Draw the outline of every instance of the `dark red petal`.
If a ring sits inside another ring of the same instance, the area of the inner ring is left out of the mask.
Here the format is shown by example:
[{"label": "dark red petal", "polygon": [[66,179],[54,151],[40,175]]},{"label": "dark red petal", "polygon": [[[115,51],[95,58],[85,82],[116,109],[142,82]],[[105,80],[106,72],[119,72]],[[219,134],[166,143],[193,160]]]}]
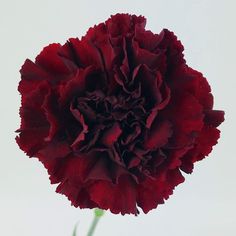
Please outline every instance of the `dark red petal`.
[{"label": "dark red petal", "polygon": [[173,190],[176,186],[184,181],[184,178],[181,173],[177,168],[176,170],[172,170],[167,172],[166,175],[161,178],[160,177],[155,180],[147,179],[141,184],[138,186],[137,197],[137,203],[139,207],[141,207],[144,212],[144,213],[148,213],[151,210],[155,208],[160,204],[163,204],[165,199],[168,199],[169,195],[173,194]]},{"label": "dark red petal", "polygon": [[93,27],[89,28],[89,29],[84,37],[82,37],[82,40],[88,40],[92,42],[92,43],[96,42],[94,43],[98,44],[102,42],[107,41],[109,35],[108,34],[106,25],[103,23],[99,23],[101,24],[96,25]]},{"label": "dark red petal", "polygon": [[137,157],[138,156],[134,156],[129,160],[128,167],[129,169],[137,166],[141,163],[141,158]]},{"label": "dark red petal", "polygon": [[211,89],[210,86],[207,81],[206,78],[203,77],[202,73],[201,73],[197,71],[192,69],[193,68],[188,68],[189,72],[197,78],[198,82],[198,86],[196,86],[195,96],[199,99],[200,104],[206,109],[212,109],[213,105],[213,97],[211,93]]},{"label": "dark red petal", "polygon": [[148,213],[151,210],[157,207],[157,205],[165,203],[164,202],[163,195],[163,191],[165,187],[165,183],[160,180],[156,180],[155,182],[152,180],[147,179],[147,180],[142,183],[142,184],[138,186],[137,195],[137,202],[138,206],[142,209],[144,213]]},{"label": "dark red petal", "polygon": [[89,67],[85,67],[87,68],[83,70],[83,69],[78,70],[76,75],[64,85],[61,85],[59,88],[60,97],[59,99],[59,103],[63,105],[67,103],[67,102],[71,102],[71,101],[75,96],[79,96],[80,94],[84,92],[86,84],[86,79],[92,72],[93,74],[93,67],[91,66]]},{"label": "dark red petal", "polygon": [[138,43],[140,47],[147,50],[151,52],[155,51],[155,49],[157,49],[160,42],[161,42],[163,35],[161,35],[155,34],[148,30],[143,29],[145,28],[137,27],[136,25],[135,32],[135,39]]},{"label": "dark red petal", "polygon": [[123,38],[123,46],[122,44],[123,58],[122,63],[120,69],[124,77],[125,77],[126,81],[128,81],[130,73],[129,62],[127,48],[127,44],[125,38]]},{"label": "dark red petal", "polygon": [[168,73],[170,73],[175,67],[185,63],[185,61],[183,57],[183,53],[184,47],[174,34],[174,33],[166,29],[164,29],[159,35],[162,39],[162,40],[158,46],[159,51],[161,49],[166,51],[166,55],[167,59],[166,61]]},{"label": "dark red petal", "polygon": [[98,205],[92,201],[91,201],[89,196],[87,190],[86,186],[82,187],[75,185],[74,185],[67,180],[58,185],[56,192],[66,195],[67,197],[75,207],[85,208],[89,208],[91,209],[97,207],[98,207]]},{"label": "dark red petal", "polygon": [[38,109],[32,107],[22,106],[20,109],[21,123],[19,131],[24,130],[32,129],[36,128],[40,129],[41,128],[45,128],[49,129],[49,124],[47,120],[45,115],[40,108]]},{"label": "dark red petal", "polygon": [[169,87],[168,87],[164,82],[160,88],[161,95],[162,97],[161,102],[155,107],[159,110],[161,110],[165,108],[168,104],[170,100],[171,96],[171,91]]},{"label": "dark red petal", "polygon": [[17,131],[21,133],[16,139],[21,149],[25,151],[29,156],[33,156],[44,144],[44,143],[49,131],[49,124],[43,111],[42,105],[48,92],[48,84],[43,80],[38,87],[38,88],[32,91],[26,95],[22,97],[22,104],[20,109],[21,123],[20,129]]},{"label": "dark red petal", "polygon": [[219,139],[220,135],[220,131],[214,127],[204,126],[204,127],[196,140],[196,144],[195,145],[182,159],[182,164],[181,169],[187,173],[191,173],[193,169],[193,164],[197,161],[201,160],[202,159],[206,156],[212,151],[212,147],[217,144],[217,140]]},{"label": "dark red petal", "polygon": [[151,126],[157,115],[158,110],[155,108],[154,109],[153,108],[147,118],[146,123],[146,127],[149,129]]},{"label": "dark red petal", "polygon": [[103,68],[106,73],[109,73],[110,69],[111,71],[112,69],[116,55],[116,54],[109,40],[107,41],[102,43],[97,47],[99,47],[100,55],[103,61],[104,65],[104,67]]},{"label": "dark red petal", "polygon": [[197,98],[199,102],[204,108],[205,109],[212,109],[213,105],[213,97],[211,93],[211,89],[207,81],[200,72],[197,71],[185,65],[184,65],[177,68],[170,77],[169,82],[170,85],[173,91],[185,91],[190,93]]},{"label": "dark red petal", "polygon": [[168,165],[168,169],[175,169],[181,166],[182,162],[182,159],[185,154],[193,147],[191,146],[186,146],[186,147],[179,149],[175,149],[169,150],[168,155],[168,159],[165,164],[167,167]]},{"label": "dark red petal", "polygon": [[58,55],[59,55],[61,59],[64,64],[68,69],[71,73],[71,74],[75,74],[78,68],[78,65],[76,60],[76,56],[74,52],[74,50],[69,42],[66,42],[58,51]]},{"label": "dark red petal", "polygon": [[78,146],[81,142],[82,141],[85,139],[85,136],[88,131],[88,127],[84,120],[84,118],[82,114],[80,113],[78,109],[74,109],[71,105],[70,108],[70,110],[73,115],[80,124],[82,128],[82,129],[79,133],[77,137],[74,141],[71,146],[74,147]]},{"label": "dark red petal", "polygon": [[210,111],[205,111],[205,118],[204,120],[207,125],[217,127],[224,121],[224,113],[223,111],[213,110],[208,110]]},{"label": "dark red petal", "polygon": [[33,128],[25,130],[21,130],[19,135],[16,137],[16,141],[19,146],[27,155],[31,157],[35,155],[45,144],[43,140],[48,134],[48,128],[46,127],[40,127],[36,128]]},{"label": "dark red petal", "polygon": [[77,63],[79,66],[84,68],[88,66],[92,65],[96,68],[102,68],[102,60],[99,53],[98,49],[90,42],[86,40],[80,40],[77,38],[72,38],[68,41],[71,45],[75,55],[76,55],[76,59]]},{"label": "dark red petal", "polygon": [[154,53],[149,51],[145,49],[140,48],[137,42],[134,41],[132,44],[132,48],[134,56],[134,61],[136,66],[143,64],[147,66],[151,69],[154,70],[154,69],[159,70],[162,72],[164,72],[165,67],[166,63],[166,59],[165,56],[164,51],[159,51],[158,53]]},{"label": "dark red petal", "polygon": [[24,95],[29,93],[33,91],[31,90],[37,89],[37,88],[43,80],[48,80],[48,82],[51,78],[43,69],[36,65],[31,61],[28,58],[24,63],[20,71],[21,75],[21,80],[18,87],[18,91],[24,96]]},{"label": "dark red petal", "polygon": [[138,180],[133,175],[128,172],[126,168],[120,165],[117,165],[117,163],[110,159],[109,154],[105,151],[97,151],[95,156],[95,160],[93,165],[89,170],[88,174],[84,179],[85,183],[86,181],[95,180],[104,180],[117,184],[119,181],[120,177],[124,175],[128,175],[136,181]]},{"label": "dark red petal", "polygon": [[72,150],[71,149],[69,144],[65,141],[59,141],[55,139],[49,143],[43,148],[40,151],[39,149],[38,155],[43,158],[48,160],[56,158],[63,158],[70,154]]},{"label": "dark red petal", "polygon": [[[92,165],[93,162],[91,162],[91,156],[86,155],[80,156],[82,155],[78,155],[71,153],[73,154],[69,155],[66,159],[64,157],[64,164],[61,167],[61,175],[64,180],[68,180],[74,185],[78,185],[78,186],[82,183],[84,178],[85,178],[87,169],[89,169],[90,165]],[[56,162],[60,162],[63,158],[57,158]],[[50,158],[48,162],[49,164],[50,162]],[[57,169],[58,170],[59,170],[58,166]]]},{"label": "dark red petal", "polygon": [[50,89],[48,83],[44,81],[41,81],[35,89],[30,91],[31,92],[25,93],[23,91],[21,102],[20,114],[21,118],[21,125],[20,129],[22,129],[35,128],[48,126],[48,123],[45,115],[43,111],[42,106],[45,100],[45,98],[49,92]]},{"label": "dark red petal", "polygon": [[137,25],[141,27],[142,28],[144,28],[146,24],[146,20],[144,17],[140,16],[136,17],[138,16],[132,15],[132,16],[128,14],[117,14],[113,16],[105,22],[109,32],[112,37],[123,36],[128,35],[126,34],[132,33],[134,29],[134,25]]},{"label": "dark red petal", "polygon": [[156,149],[163,146],[168,142],[168,138],[171,137],[172,133],[172,126],[170,122],[166,121],[161,122],[157,120],[152,124],[152,125],[149,131],[148,132],[147,137],[146,137],[143,145],[145,149]]},{"label": "dark red petal", "polygon": [[66,66],[61,58],[58,53],[62,46],[59,44],[50,44],[42,50],[42,51],[36,58],[36,62],[35,60],[36,65],[38,65],[43,68],[48,72],[53,74],[57,74],[62,75],[60,74],[65,74],[69,73],[67,66]]},{"label": "dark red petal", "polygon": [[202,107],[193,95],[183,92],[180,94],[172,95],[170,103],[167,108],[163,110],[158,114],[164,119],[168,119],[172,123],[173,127],[173,135],[170,140],[169,147],[183,147],[187,145],[191,145],[195,139],[198,132],[200,132],[203,126],[203,120],[204,116]]},{"label": "dark red petal", "polygon": [[47,170],[51,184],[56,184],[61,182],[65,180],[64,175],[65,170],[67,161],[68,158],[66,157],[62,158],[62,157],[55,158],[53,157],[51,158],[47,156],[44,156],[44,153],[37,152],[39,153],[35,154],[37,155],[37,157]]},{"label": "dark red petal", "polygon": [[136,67],[133,73],[133,80],[139,81],[141,82],[141,86],[142,94],[146,99],[148,104],[148,106],[155,106],[158,102],[158,104],[161,102],[162,98],[161,94],[159,89],[162,83],[162,77],[160,73],[155,73],[148,68],[147,66],[143,65]]},{"label": "dark red petal", "polygon": [[48,122],[50,125],[49,133],[47,138],[44,140],[49,141],[51,141],[55,135],[56,135],[60,128],[60,123],[62,122],[60,119],[60,113],[57,106],[57,99],[54,94],[53,95],[50,91],[45,97],[45,99],[42,105],[42,109],[43,109]]},{"label": "dark red petal", "polygon": [[86,183],[92,180],[105,180],[111,182],[113,181],[113,175],[111,165],[110,163],[111,161],[109,157],[106,152],[100,152],[92,151],[88,154],[75,154],[71,155],[66,164],[66,166],[64,172],[64,178],[69,179],[71,183],[78,184],[82,183]]},{"label": "dark red petal", "polygon": [[209,127],[205,126],[202,130],[197,140],[196,139],[197,147],[200,157],[199,155],[198,160],[203,158],[201,157],[209,154],[212,150],[212,146],[216,145],[220,135],[220,131],[217,129],[213,127]]},{"label": "dark red petal", "polygon": [[51,78],[49,74],[39,66],[32,62],[31,60],[27,59],[26,59],[20,71],[22,79],[25,80],[36,80],[34,81],[40,82],[42,80],[49,80]]},{"label": "dark red petal", "polygon": [[170,100],[171,97],[170,90],[165,83],[161,88],[160,90],[161,94],[161,98],[162,96],[160,103],[158,103],[153,107],[155,108],[151,109],[150,113],[147,118],[146,121],[146,127],[149,128],[150,128],[153,122],[156,118],[158,114],[159,110],[161,110],[165,108],[168,104]]},{"label": "dark red petal", "polygon": [[130,133],[126,133],[128,134],[124,136],[121,140],[121,144],[123,145],[127,145],[133,142],[141,133],[141,129],[140,124],[136,123],[132,123],[134,124],[130,125],[130,129],[131,129]]},{"label": "dark red petal", "polygon": [[102,136],[100,142],[101,140],[101,143],[108,147],[111,147],[114,143],[115,142],[116,142],[122,132],[122,131],[118,123],[115,123],[112,127],[104,131],[103,135]]},{"label": "dark red petal", "polygon": [[110,166],[110,162],[111,162],[108,156],[105,152],[102,152],[98,154],[94,158],[93,164],[88,171],[87,174],[84,179],[85,182],[91,180],[105,180],[112,181],[112,174],[109,168]]},{"label": "dark red petal", "polygon": [[121,213],[122,215],[127,214],[137,214],[136,203],[136,185],[134,181],[128,176],[123,176],[119,178],[119,180],[118,184],[113,184],[109,182],[105,181],[97,181],[92,184],[89,190],[90,196],[91,199],[102,209],[110,209],[111,212],[115,214]]}]

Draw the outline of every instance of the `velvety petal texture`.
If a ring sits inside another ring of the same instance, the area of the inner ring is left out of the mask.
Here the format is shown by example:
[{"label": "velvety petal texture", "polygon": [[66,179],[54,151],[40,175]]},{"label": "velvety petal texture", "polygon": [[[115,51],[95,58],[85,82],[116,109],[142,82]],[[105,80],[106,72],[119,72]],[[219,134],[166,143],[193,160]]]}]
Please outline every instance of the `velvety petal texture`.
[{"label": "velvety petal texture", "polygon": [[18,89],[22,98],[20,111],[21,123],[16,140],[21,149],[29,156],[38,158],[49,172],[51,184],[58,184],[57,192],[65,195],[75,207],[108,209],[114,214],[138,214],[140,208],[146,213],[163,203],[172,194],[175,187],[185,180],[181,172],[191,173],[195,162],[199,161],[209,154],[220,136],[220,132],[217,128],[224,119],[224,111],[213,110],[213,98],[209,84],[202,74],[189,67],[186,63],[183,54],[184,47],[174,34],[165,28],[159,35],[145,29],[146,20],[144,17],[126,14],[116,14],[106,21],[89,29],[86,35],[80,39],[71,37],[65,44],[51,44],[43,49],[34,62],[27,59],[21,69],[21,79]]}]

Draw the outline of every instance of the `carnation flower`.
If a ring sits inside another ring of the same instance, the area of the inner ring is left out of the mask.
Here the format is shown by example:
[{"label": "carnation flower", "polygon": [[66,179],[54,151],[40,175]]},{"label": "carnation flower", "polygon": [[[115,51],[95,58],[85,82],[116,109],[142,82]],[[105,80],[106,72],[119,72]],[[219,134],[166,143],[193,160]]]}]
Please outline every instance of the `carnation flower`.
[{"label": "carnation flower", "polygon": [[86,35],[80,39],[71,37],[65,44],[51,44],[43,49],[33,62],[27,59],[21,69],[21,79],[18,89],[22,97],[20,112],[21,124],[16,140],[21,149],[29,156],[38,158],[49,172],[51,184],[58,184],[57,192],[66,195],[75,207],[109,209],[112,213],[137,214],[139,207],[146,213],[163,203],[172,194],[175,187],[185,180],[181,172],[191,173],[195,162],[199,161],[209,154],[219,138],[220,131],[216,128],[224,119],[224,113],[213,109],[213,98],[209,84],[201,73],[189,67],[184,60],[182,44],[173,33],[165,28],[159,35],[145,29],[146,21],[145,17],[126,14],[116,14],[106,21],[89,29]]}]

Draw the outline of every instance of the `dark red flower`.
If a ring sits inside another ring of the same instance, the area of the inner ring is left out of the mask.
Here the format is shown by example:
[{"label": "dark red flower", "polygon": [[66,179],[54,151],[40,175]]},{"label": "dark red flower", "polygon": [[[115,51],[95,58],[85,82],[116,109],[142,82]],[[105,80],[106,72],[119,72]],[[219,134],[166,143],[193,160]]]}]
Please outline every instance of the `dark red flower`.
[{"label": "dark red flower", "polygon": [[195,162],[200,160],[209,154],[219,138],[220,131],[216,128],[224,119],[224,113],[213,109],[213,98],[209,84],[202,74],[187,66],[183,56],[183,46],[173,33],[165,29],[159,35],[145,29],[145,17],[125,14],[117,14],[106,21],[90,29],[82,39],[70,38],[64,45],[52,44],[44,48],[34,62],[27,59],[21,69],[21,80],[18,88],[23,100],[20,109],[21,123],[17,142],[29,157],[37,157],[47,169],[52,184],[59,184],[56,191],[67,196],[75,207],[110,209],[112,213],[137,214],[139,206],[146,213],[161,204],[172,194],[174,187],[183,182],[184,178],[180,171],[191,173]]}]

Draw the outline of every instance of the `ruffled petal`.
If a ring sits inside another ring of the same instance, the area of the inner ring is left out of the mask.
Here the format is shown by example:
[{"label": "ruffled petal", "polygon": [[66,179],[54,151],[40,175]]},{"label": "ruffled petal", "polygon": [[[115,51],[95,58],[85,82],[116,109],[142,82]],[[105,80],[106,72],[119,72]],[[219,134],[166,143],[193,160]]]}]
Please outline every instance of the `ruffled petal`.
[{"label": "ruffled petal", "polygon": [[139,207],[141,207],[145,214],[146,213],[155,208],[160,204],[163,204],[164,202],[173,192],[174,187],[183,182],[184,181],[184,177],[183,177],[178,169],[170,171],[168,171],[165,176],[161,177],[163,178],[158,178],[155,180],[148,179],[138,186],[137,195],[137,203]]},{"label": "ruffled petal", "polygon": [[105,131],[104,132],[101,138],[101,143],[106,146],[109,147],[111,147],[117,140],[122,132],[122,130],[120,128],[118,123],[115,123],[111,128]]},{"label": "ruffled petal", "polygon": [[172,133],[172,126],[170,122],[167,121],[159,122],[157,119],[152,125],[149,130],[146,137],[143,145],[145,149],[155,149],[159,148],[163,146],[168,142],[168,138],[171,137]]},{"label": "ruffled petal", "polygon": [[93,65],[96,69],[102,68],[102,60],[100,57],[100,55],[98,49],[90,42],[86,40],[80,40],[76,38],[71,38],[69,41],[70,44],[73,49],[75,55],[75,59],[79,67],[85,68],[91,65]]},{"label": "ruffled petal", "polygon": [[122,215],[127,214],[135,214],[135,216],[138,212],[136,206],[136,185],[134,181],[128,176],[123,176],[119,178],[119,182],[116,185],[106,181],[97,181],[93,184],[91,186],[89,189],[90,197],[94,202],[96,202],[99,207],[99,208],[106,209],[110,209],[111,212],[115,214],[121,213]]},{"label": "ruffled petal", "polygon": [[182,161],[181,169],[187,173],[191,173],[193,169],[193,164],[197,161],[201,160],[211,152],[214,145],[216,145],[218,140],[220,136],[220,131],[214,127],[204,126],[204,127],[199,135],[193,148],[183,156]]},{"label": "ruffled petal", "polygon": [[49,73],[61,76],[62,75],[67,74],[70,72],[58,53],[62,46],[59,44],[54,44],[56,43],[52,44],[51,44],[44,48],[40,54],[36,57],[35,63]]}]

